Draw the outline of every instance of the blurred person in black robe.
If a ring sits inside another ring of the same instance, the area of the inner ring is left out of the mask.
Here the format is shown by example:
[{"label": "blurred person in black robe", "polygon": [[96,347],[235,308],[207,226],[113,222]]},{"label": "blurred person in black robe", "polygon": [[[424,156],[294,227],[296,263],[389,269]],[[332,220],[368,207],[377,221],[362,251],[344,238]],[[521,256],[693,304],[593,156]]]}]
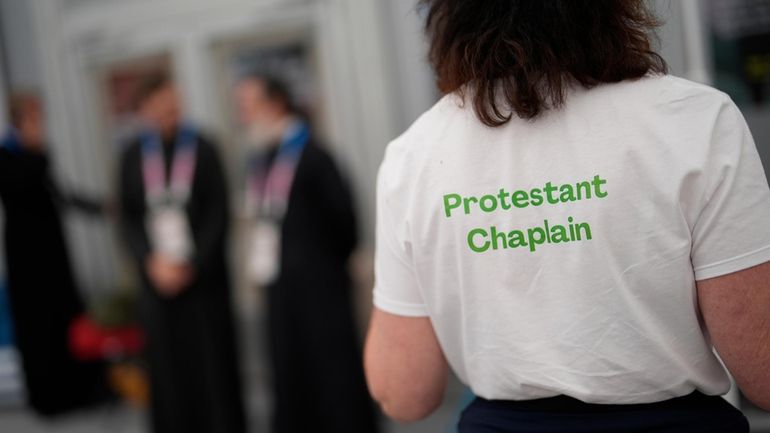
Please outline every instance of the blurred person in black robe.
[{"label": "blurred person in black robe", "polygon": [[376,416],[366,387],[352,306],[351,282],[348,271],[348,261],[357,241],[357,228],[351,192],[332,159],[311,134],[309,126],[296,114],[286,85],[271,77],[251,76],[240,81],[236,89],[236,98],[241,122],[245,127],[253,155],[250,159],[245,205],[254,222],[248,270],[255,284],[267,288],[268,329],[273,377],[274,399],[273,432],[278,433],[372,433],[377,431]]},{"label": "blurred person in black robe", "polygon": [[100,213],[101,205],[60,192],[49,173],[50,163],[44,142],[43,115],[39,100],[34,95],[16,95],[11,100],[11,126],[0,140],[0,194],[5,216],[5,254],[7,263],[9,298],[15,334],[15,345],[20,352],[28,403],[37,412],[43,415],[55,415],[96,402],[98,397],[106,392],[103,366],[98,363],[83,363],[75,359],[70,352],[68,334],[71,323],[84,312],[84,306],[73,277],[61,221],[60,207],[72,205],[90,213]]},{"label": "blurred person in black robe", "polygon": [[147,338],[146,357],[149,368],[152,430],[159,433],[243,433],[245,429],[229,284],[225,256],[228,221],[228,206],[224,175],[214,143],[180,121],[180,108],[174,84],[166,77],[159,74],[148,78],[140,87],[137,106],[140,115],[147,124],[146,130],[124,150],[120,170],[120,196],[123,234],[140,271],[144,287],[140,296],[140,320]]}]

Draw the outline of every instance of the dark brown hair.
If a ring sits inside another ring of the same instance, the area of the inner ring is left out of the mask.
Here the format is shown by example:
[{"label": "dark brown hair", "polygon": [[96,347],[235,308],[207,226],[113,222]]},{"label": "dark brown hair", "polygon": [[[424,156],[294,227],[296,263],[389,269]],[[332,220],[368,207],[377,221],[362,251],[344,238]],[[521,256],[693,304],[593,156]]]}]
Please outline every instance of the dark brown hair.
[{"label": "dark brown hair", "polygon": [[274,75],[256,72],[247,76],[245,79],[261,83],[264,87],[265,94],[269,100],[280,103],[288,114],[297,114],[299,110],[296,105],[291,91],[289,85],[283,80]]},{"label": "dark brown hair", "polygon": [[652,48],[650,40],[660,23],[643,0],[420,0],[420,6],[427,10],[425,29],[430,43],[429,59],[436,71],[438,88],[445,93],[458,92],[464,99],[470,95],[476,114],[485,125],[499,126],[508,122],[514,113],[521,118],[533,119],[547,109],[560,107],[565,101],[566,90],[573,82],[588,88],[599,84],[639,78],[649,73],[667,73],[666,63]]},{"label": "dark brown hair", "polygon": [[141,79],[137,87],[132,101],[133,109],[138,111],[146,101],[155,95],[155,94],[173,84],[173,82],[169,74],[160,70],[151,72]]}]

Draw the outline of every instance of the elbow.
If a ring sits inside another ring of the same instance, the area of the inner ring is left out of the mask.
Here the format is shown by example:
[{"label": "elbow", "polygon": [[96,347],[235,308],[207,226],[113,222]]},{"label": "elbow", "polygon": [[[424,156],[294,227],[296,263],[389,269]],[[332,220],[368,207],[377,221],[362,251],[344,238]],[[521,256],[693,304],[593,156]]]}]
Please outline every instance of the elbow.
[{"label": "elbow", "polygon": [[[767,362],[770,358],[752,353],[744,355],[744,359],[750,359],[752,362],[736,362],[735,357],[728,357],[728,359],[733,358],[732,366],[729,370],[735,380],[738,388],[744,396],[756,406],[761,409],[770,412],[770,376],[767,372]],[[762,349],[769,346],[761,345]]]},{"label": "elbow", "polygon": [[770,382],[764,386],[740,386],[741,391],[745,397],[762,410],[770,412]]},{"label": "elbow", "polygon": [[408,396],[403,393],[389,393],[387,394],[374,394],[374,397],[384,414],[390,418],[400,423],[412,423],[426,418],[430,415],[441,405],[443,400],[441,395],[423,396]]},{"label": "elbow", "polygon": [[400,423],[412,423],[426,418],[434,412],[443,402],[443,387],[433,390],[423,384],[401,380],[395,381],[367,372],[368,387],[372,397],[385,415],[391,419]]},{"label": "elbow", "polygon": [[364,364],[367,382],[370,393],[387,416],[399,422],[406,423],[418,421],[427,417],[435,411],[442,403],[448,375],[448,367],[427,319],[399,318],[375,310],[364,354]]}]

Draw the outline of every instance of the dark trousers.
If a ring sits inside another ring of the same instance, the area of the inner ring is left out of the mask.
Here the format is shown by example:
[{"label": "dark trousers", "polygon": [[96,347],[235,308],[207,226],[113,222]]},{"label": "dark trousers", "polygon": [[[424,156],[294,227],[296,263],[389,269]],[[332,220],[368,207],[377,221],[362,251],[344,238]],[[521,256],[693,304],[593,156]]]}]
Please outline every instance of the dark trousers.
[{"label": "dark trousers", "polygon": [[665,433],[749,433],[749,425],[744,415],[719,396],[707,396],[696,392],[687,396],[650,404],[620,405],[601,405],[584,403],[575,399],[563,396],[529,401],[508,401],[476,399],[463,411],[459,425],[459,433]]}]

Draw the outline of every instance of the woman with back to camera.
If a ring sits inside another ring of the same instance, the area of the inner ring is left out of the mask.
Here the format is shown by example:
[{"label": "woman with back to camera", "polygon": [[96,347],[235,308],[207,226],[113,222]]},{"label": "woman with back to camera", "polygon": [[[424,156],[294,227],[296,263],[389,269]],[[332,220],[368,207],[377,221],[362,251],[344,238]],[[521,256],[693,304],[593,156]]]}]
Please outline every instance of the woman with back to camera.
[{"label": "woman with back to camera", "polygon": [[366,348],[366,370],[371,391],[389,416],[408,422],[429,415],[442,401],[449,365],[479,397],[462,414],[459,432],[749,432],[745,417],[720,397],[730,389],[728,374],[711,349],[716,350],[748,399],[770,410],[770,238],[770,190],[750,132],[734,103],[718,90],[667,75],[664,61],[651,49],[650,38],[657,21],[641,0],[486,1],[424,0],[431,59],[445,97],[388,146],[378,177],[375,307]]}]

